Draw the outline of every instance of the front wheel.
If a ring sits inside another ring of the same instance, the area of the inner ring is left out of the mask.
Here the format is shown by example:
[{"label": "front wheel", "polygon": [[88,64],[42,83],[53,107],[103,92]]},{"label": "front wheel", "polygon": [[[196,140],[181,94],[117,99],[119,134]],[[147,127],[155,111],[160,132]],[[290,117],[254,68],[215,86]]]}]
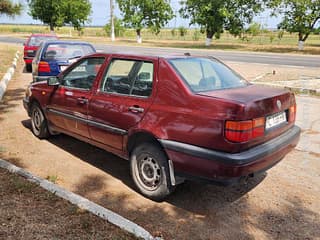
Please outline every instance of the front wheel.
[{"label": "front wheel", "polygon": [[153,200],[157,201],[161,201],[171,193],[174,189],[170,181],[168,161],[163,151],[157,146],[151,143],[144,143],[137,146],[133,151],[130,157],[130,168],[132,177],[135,184],[139,191],[145,196]]},{"label": "front wheel", "polygon": [[46,138],[48,138],[50,134],[49,133],[46,119],[39,105],[35,103],[36,104],[33,104],[31,111],[31,119],[32,131],[34,135],[41,139]]}]

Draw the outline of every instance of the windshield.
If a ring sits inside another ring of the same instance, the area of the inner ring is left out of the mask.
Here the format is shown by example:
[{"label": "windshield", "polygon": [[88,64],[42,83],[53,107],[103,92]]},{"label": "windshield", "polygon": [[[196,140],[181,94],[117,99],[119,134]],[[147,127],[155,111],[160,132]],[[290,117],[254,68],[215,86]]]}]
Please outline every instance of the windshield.
[{"label": "windshield", "polygon": [[49,44],[44,53],[44,59],[49,60],[62,60],[75,58],[79,58],[85,55],[87,55],[94,52],[94,50],[90,45],[80,44],[74,44],[61,43],[57,44]]},{"label": "windshield", "polygon": [[42,43],[40,42],[51,40],[57,40],[57,37],[55,36],[35,36],[31,37],[29,42],[28,45],[31,46],[38,46]]},{"label": "windshield", "polygon": [[213,59],[203,58],[179,58],[169,60],[170,64],[173,66],[176,71],[194,92],[203,92],[224,89],[236,88],[243,87],[249,84],[239,75],[233,71],[225,65],[218,61]]}]

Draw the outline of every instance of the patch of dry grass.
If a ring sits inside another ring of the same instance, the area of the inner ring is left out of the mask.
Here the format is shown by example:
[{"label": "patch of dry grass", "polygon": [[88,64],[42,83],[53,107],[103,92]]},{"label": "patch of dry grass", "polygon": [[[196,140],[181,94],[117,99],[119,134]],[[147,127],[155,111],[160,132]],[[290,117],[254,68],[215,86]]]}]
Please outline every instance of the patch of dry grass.
[{"label": "patch of dry grass", "polygon": [[21,177],[11,173],[3,169],[0,169],[0,239],[79,239],[96,239],[129,240],[138,239],[133,236],[112,225],[96,216],[86,211],[80,209],[68,202],[59,198],[53,194],[44,190],[37,185],[28,181]]},{"label": "patch of dry grass", "polygon": [[8,44],[2,44],[4,43],[0,44],[0,80],[2,77],[6,72],[8,68],[9,67],[10,67],[16,52],[19,50],[21,50],[21,48],[17,46]]}]

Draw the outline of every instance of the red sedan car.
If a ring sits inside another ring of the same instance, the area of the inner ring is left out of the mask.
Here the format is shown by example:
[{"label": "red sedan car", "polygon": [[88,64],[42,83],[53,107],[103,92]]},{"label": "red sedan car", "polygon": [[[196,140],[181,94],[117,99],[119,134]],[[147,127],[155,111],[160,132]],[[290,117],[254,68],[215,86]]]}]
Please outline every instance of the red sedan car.
[{"label": "red sedan car", "polygon": [[24,59],[27,71],[30,72],[32,71],[32,62],[34,57],[35,57],[37,50],[39,47],[41,43],[41,42],[49,40],[56,40],[59,38],[55,35],[51,34],[32,34],[26,41],[24,44]]},{"label": "red sedan car", "polygon": [[47,138],[52,134],[65,133],[111,152],[121,157],[129,160],[132,177],[137,188],[144,195],[155,200],[161,200],[173,191],[176,185],[189,178],[198,178],[221,183],[232,183],[266,170],[278,163],[286,154],[296,146],[300,135],[300,129],[295,125],[296,105],[294,94],[286,90],[252,85],[218,60],[211,58],[184,56],[157,57],[120,54],[94,54],[83,58],[69,67],[57,77],[51,77],[46,81],[31,84],[27,90],[24,105],[31,119],[33,134],[40,138]]}]

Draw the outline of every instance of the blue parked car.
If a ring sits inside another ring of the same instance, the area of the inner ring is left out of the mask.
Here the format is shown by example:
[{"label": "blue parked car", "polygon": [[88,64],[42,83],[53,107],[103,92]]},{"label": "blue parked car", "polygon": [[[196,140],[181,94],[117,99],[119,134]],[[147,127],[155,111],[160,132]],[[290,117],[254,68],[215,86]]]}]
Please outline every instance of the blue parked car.
[{"label": "blue parked car", "polygon": [[83,56],[96,52],[95,48],[91,44],[84,42],[77,42],[67,41],[56,40],[52,41],[46,41],[41,44],[32,63],[32,68],[33,82],[35,82],[47,79],[48,76],[56,76],[65,69],[71,64],[75,62]]}]

